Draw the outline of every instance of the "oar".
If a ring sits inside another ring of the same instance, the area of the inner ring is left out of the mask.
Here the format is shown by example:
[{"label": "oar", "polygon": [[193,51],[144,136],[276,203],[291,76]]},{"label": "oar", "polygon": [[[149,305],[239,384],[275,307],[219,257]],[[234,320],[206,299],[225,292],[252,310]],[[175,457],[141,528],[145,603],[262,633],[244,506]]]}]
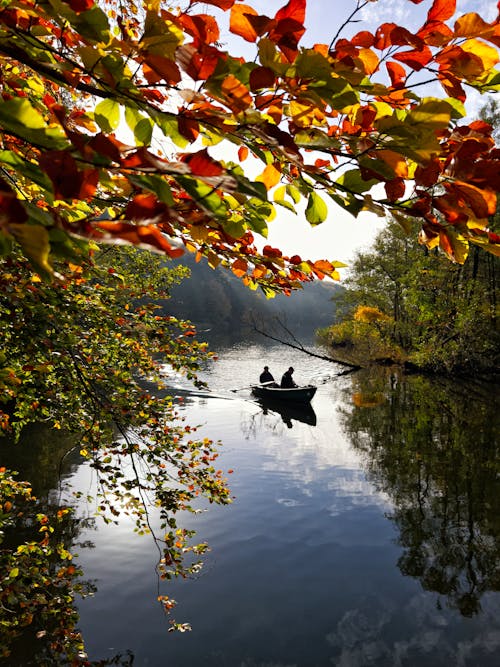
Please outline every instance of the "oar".
[{"label": "oar", "polygon": [[[232,392],[236,392],[247,389],[251,389],[253,386],[257,386],[255,384],[253,385],[247,386],[239,388],[231,389],[229,390]],[[259,386],[264,386],[272,384],[276,383],[275,382],[273,379],[272,381],[268,381],[263,383],[259,383],[258,387]]]}]

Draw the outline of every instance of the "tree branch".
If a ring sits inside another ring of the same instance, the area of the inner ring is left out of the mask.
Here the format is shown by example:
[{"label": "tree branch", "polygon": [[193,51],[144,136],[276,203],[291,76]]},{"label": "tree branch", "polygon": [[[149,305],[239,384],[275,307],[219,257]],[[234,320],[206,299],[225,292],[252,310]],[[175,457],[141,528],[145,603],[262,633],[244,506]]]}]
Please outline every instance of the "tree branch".
[{"label": "tree branch", "polygon": [[325,355],[321,355],[305,348],[304,346],[286,326],[278,319],[279,324],[288,334],[294,342],[289,342],[272,335],[258,328],[255,322],[253,322],[253,329],[258,333],[270,339],[297,350],[302,352],[307,355],[341,365],[347,367],[347,370],[337,374],[339,376],[344,375],[358,370],[362,367],[360,366],[337,359]]}]

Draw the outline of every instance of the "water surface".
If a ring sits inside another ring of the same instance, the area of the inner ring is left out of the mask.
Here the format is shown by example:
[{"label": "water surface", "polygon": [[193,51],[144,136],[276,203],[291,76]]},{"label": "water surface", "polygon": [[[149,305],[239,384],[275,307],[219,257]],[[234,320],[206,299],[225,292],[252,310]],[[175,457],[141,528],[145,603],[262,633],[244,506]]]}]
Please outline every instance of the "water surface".
[{"label": "water surface", "polygon": [[[201,425],[198,434],[224,441],[218,467],[228,471],[234,502],[226,507],[209,506],[201,515],[186,516],[183,525],[196,528],[198,541],[208,541],[211,547],[200,576],[189,581],[159,582],[155,570],[158,554],[150,538],[133,535],[130,522],[83,531],[76,548],[86,576],[98,586],[96,595],[80,603],[81,626],[91,660],[110,659],[120,653],[127,664],[184,667],[320,667],[420,666],[497,667],[500,663],[500,535],[498,513],[498,407],[488,387],[465,388],[413,378],[405,382],[390,373],[376,377],[337,377],[338,366],[284,348],[249,344],[221,350],[219,361],[203,371],[211,391],[190,391],[180,378],[170,379],[184,399],[181,409],[188,423]],[[277,378],[291,364],[299,383],[317,383],[318,391],[312,403],[314,417],[261,408],[244,387],[257,378],[265,362]],[[171,617],[192,624],[192,632],[168,634],[169,620],[156,600],[160,592],[179,601]],[[92,488],[93,476],[87,467],[79,467],[72,482],[84,491]]]}]

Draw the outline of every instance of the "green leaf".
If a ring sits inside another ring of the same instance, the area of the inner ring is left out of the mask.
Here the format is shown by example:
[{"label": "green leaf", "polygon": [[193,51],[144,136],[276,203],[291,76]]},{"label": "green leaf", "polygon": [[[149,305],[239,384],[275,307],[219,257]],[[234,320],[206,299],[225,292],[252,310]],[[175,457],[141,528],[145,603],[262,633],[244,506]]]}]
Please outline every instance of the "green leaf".
[{"label": "green leaf", "polygon": [[146,175],[133,174],[129,176],[130,182],[139,187],[148,190],[157,195],[158,199],[169,206],[174,206],[175,204],[170,187],[164,178],[156,174]]},{"label": "green leaf", "polygon": [[15,567],[11,569],[9,573],[9,578],[14,579],[18,577],[19,573],[19,568]]},{"label": "green leaf", "polygon": [[95,106],[94,115],[95,120],[104,132],[112,132],[117,128],[120,122],[120,105],[114,99],[105,99]]},{"label": "green leaf", "polygon": [[95,4],[91,9],[74,15],[76,17],[71,20],[72,24],[80,34],[94,41],[108,45],[111,40],[110,26],[105,12]]},{"label": "green leaf", "polygon": [[44,189],[50,192],[51,188],[51,182],[47,175],[35,164],[27,160],[22,159],[22,157],[12,151],[6,150],[0,152],[0,163],[8,166],[16,170],[19,174],[35,183]]},{"label": "green leaf", "polygon": [[326,220],[328,213],[328,208],[326,204],[319,194],[313,191],[309,194],[308,201],[305,213],[307,221],[312,225],[320,224]]},{"label": "green leaf", "polygon": [[197,204],[210,213],[218,217],[227,217],[227,208],[223,198],[210,186],[195,178],[179,175],[176,179],[177,181],[191,197],[195,200]]},{"label": "green leaf", "polygon": [[179,132],[178,121],[177,119],[170,115],[157,113],[159,114],[155,114],[154,120],[165,136],[173,142],[174,144],[182,149],[186,148],[190,142]]},{"label": "green leaf", "polygon": [[149,118],[142,118],[137,124],[134,130],[134,135],[136,140],[138,144],[148,146],[151,144],[152,137],[153,131],[153,121]]},{"label": "green leaf", "polygon": [[0,128],[38,146],[50,149],[61,149],[68,146],[68,142],[62,128],[58,127],[49,127],[45,122],[44,118],[31,104],[26,98],[16,98],[6,101],[0,100]]},{"label": "green leaf", "polygon": [[378,179],[370,179],[369,181],[363,180],[360,171],[357,169],[353,169],[345,172],[335,181],[340,185],[345,187],[350,192],[361,193],[371,189],[375,184],[379,182]]}]

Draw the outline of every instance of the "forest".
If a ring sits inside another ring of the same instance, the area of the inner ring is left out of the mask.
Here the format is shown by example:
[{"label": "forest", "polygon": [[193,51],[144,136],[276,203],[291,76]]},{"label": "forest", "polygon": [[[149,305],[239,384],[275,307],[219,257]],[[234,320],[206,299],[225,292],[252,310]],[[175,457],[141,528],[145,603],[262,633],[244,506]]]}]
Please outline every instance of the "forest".
[{"label": "forest", "polygon": [[361,365],[373,363],[397,364],[408,370],[446,374],[451,373],[473,376],[480,374],[498,378],[500,346],[498,295],[500,276],[500,260],[476,247],[462,264],[451,264],[437,249],[429,250],[415,243],[399,225],[392,220],[377,238],[370,251],[358,253],[352,265],[352,271],[345,283],[345,289],[334,296],[338,321],[322,329],[320,335],[336,356]]}]

